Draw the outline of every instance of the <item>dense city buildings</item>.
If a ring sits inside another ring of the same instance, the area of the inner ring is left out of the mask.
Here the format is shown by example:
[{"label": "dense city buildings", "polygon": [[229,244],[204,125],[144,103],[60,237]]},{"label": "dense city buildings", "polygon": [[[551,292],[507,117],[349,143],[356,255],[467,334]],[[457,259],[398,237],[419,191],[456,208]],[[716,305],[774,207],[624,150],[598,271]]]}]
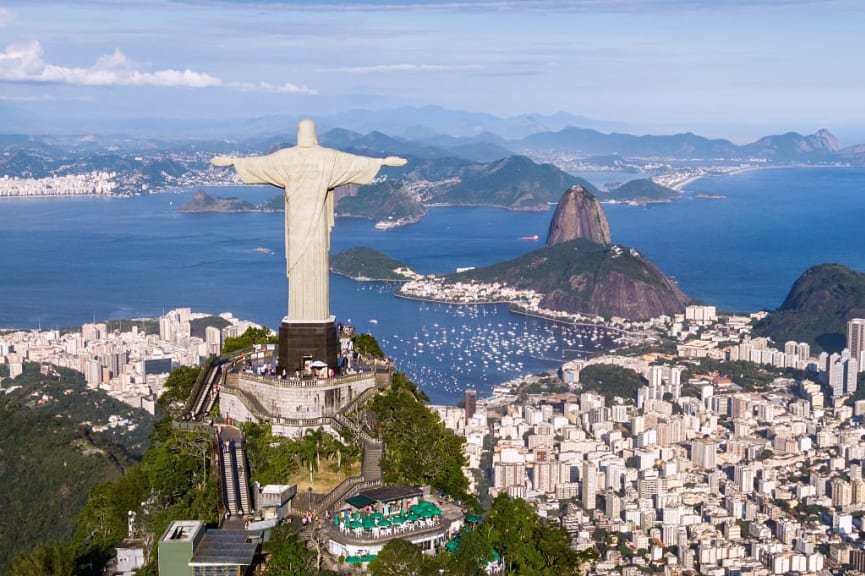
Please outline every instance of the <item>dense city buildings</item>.
[{"label": "dense city buildings", "polygon": [[[645,340],[672,339],[677,343],[663,352],[644,347],[629,355],[611,353],[563,364],[557,374],[528,376],[496,387],[487,399],[474,389],[465,390],[463,406],[432,406],[445,425],[465,438],[466,474],[474,491],[526,499],[540,516],[567,529],[577,550],[594,549],[601,555],[589,568],[594,574],[637,574],[648,570],[670,574],[817,574],[826,569],[854,574],[865,566],[860,543],[865,502],[865,435],[861,426],[865,400],[858,400],[855,322],[850,321],[848,349],[837,353],[816,352],[806,343],[789,341],[780,346],[750,333],[755,315],[722,315],[711,307],[689,306],[682,314],[627,325]],[[147,373],[151,362],[157,372],[181,364],[194,364],[218,350],[222,338],[239,334],[247,325],[226,314],[227,328],[205,328],[204,337],[193,336],[190,323],[198,316],[188,309],[170,310],[158,320],[158,334],[145,334],[134,326],[112,330],[102,323],[85,324],[78,332],[18,331],[0,335],[0,354],[14,376],[25,360],[75,367],[86,375],[88,384],[145,406],[158,394],[161,375]],[[609,366],[637,373],[641,381],[632,393],[613,395],[585,386],[582,375]],[[360,548],[349,530],[332,537],[335,548],[355,554]],[[429,527],[430,552],[445,539],[434,525]],[[754,380],[742,370],[724,372],[732,366],[752,366],[762,379]],[[704,372],[704,360],[719,368]]]},{"label": "dense city buildings", "polygon": [[74,331],[46,330],[17,330],[0,333],[0,363],[8,364],[11,378],[23,372],[23,362],[50,364],[82,372],[89,387],[102,389],[112,396],[132,406],[154,413],[156,400],[170,371],[179,366],[198,366],[204,358],[220,353],[224,337],[238,337],[248,328],[257,324],[235,318],[228,312],[218,316],[226,326],[221,329],[211,326],[204,328],[204,338],[192,335],[191,321],[206,318],[207,314],[195,313],[189,308],[180,308],[168,312],[158,319],[158,333],[146,333],[141,322],[131,321],[120,322],[117,328],[109,330],[107,322],[86,323]]}]

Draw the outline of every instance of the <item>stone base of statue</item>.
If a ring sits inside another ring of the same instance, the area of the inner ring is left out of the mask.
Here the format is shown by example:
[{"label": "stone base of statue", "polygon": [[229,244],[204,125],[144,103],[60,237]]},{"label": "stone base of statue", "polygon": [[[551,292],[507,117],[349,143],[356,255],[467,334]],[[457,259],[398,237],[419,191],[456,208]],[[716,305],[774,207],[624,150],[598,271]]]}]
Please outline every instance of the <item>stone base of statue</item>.
[{"label": "stone base of statue", "polygon": [[298,370],[303,372],[306,361],[323,361],[331,368],[336,369],[340,345],[334,315],[329,320],[319,321],[294,321],[284,318],[279,329],[278,364],[280,369],[284,368],[290,374]]}]

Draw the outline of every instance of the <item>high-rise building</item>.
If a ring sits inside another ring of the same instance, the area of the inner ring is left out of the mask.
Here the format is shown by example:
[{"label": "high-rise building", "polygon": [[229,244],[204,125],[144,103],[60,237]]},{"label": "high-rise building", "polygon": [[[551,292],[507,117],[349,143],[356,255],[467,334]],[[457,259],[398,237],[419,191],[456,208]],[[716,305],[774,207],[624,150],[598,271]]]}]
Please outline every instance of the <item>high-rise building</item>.
[{"label": "high-rise building", "polygon": [[691,460],[694,465],[705,470],[711,470],[715,468],[716,464],[716,459],[717,447],[714,441],[710,439],[695,440],[691,444]]},{"label": "high-rise building", "polygon": [[205,330],[205,338],[208,354],[218,355],[221,353],[223,341],[222,340],[222,333],[220,329],[209,325]]},{"label": "high-rise building", "polygon": [[465,411],[465,418],[466,424],[473,417],[476,411],[477,399],[477,394],[476,390],[472,389],[466,389],[464,397]]},{"label": "high-rise building", "polygon": [[847,328],[847,348],[849,349],[851,358],[855,359],[860,372],[865,364],[865,319],[861,318],[855,318],[848,321]]},{"label": "high-rise building", "polygon": [[619,520],[621,513],[621,508],[622,502],[620,497],[612,490],[608,490],[605,495],[605,513],[610,519]]},{"label": "high-rise building", "polygon": [[827,383],[834,397],[855,393],[857,388],[857,380],[859,369],[859,365],[857,361],[851,354],[849,349],[845,348],[840,355],[835,353],[829,356],[827,364]]},{"label": "high-rise building", "polygon": [[852,501],[852,489],[850,483],[841,478],[834,478],[830,483],[832,493],[831,495],[833,507],[841,507],[850,505]]},{"label": "high-rise building", "polygon": [[594,462],[590,461],[584,461],[582,471],[582,497],[583,507],[588,510],[594,510],[596,507],[597,481],[597,468]]},{"label": "high-rise building", "polygon": [[737,486],[738,490],[744,494],[748,494],[753,492],[755,475],[753,468],[747,464],[740,463],[735,465],[734,472],[734,479]]}]

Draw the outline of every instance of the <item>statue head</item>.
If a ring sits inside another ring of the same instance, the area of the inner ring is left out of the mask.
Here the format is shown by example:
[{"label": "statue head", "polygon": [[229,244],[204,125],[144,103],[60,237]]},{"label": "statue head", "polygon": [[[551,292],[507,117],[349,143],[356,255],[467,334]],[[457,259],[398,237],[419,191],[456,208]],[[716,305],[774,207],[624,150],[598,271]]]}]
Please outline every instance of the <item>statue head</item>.
[{"label": "statue head", "polygon": [[317,137],[314,122],[309,119],[304,119],[299,122],[297,132],[297,147],[312,147],[318,145]]}]

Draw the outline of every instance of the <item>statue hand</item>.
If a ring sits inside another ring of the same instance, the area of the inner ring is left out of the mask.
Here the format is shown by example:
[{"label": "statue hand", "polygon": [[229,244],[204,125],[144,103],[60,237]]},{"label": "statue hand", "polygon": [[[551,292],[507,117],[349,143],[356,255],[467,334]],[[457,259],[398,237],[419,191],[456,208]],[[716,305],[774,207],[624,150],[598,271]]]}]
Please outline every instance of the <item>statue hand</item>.
[{"label": "statue hand", "polygon": [[210,162],[213,166],[223,167],[230,166],[234,165],[233,158],[226,156],[217,156],[212,158]]},{"label": "statue hand", "polygon": [[388,156],[382,160],[382,164],[386,166],[397,167],[403,166],[407,164],[407,160],[403,158],[395,156]]}]

